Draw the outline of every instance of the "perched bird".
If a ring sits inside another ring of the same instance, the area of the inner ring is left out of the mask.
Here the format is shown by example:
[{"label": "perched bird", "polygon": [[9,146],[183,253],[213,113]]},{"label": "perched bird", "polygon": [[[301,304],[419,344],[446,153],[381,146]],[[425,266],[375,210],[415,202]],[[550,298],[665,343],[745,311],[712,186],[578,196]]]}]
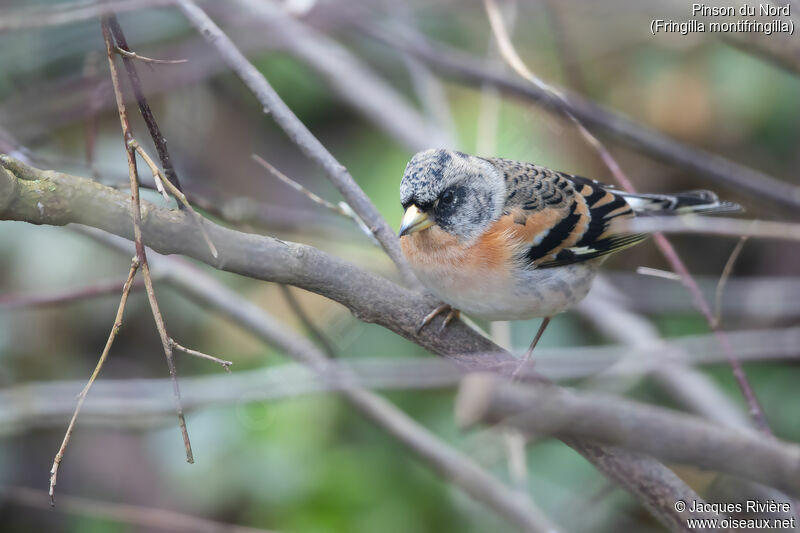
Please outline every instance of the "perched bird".
[{"label": "perched bird", "polygon": [[462,311],[478,318],[497,320],[545,318],[528,352],[532,351],[551,317],[572,307],[586,296],[602,262],[611,254],[642,242],[647,234],[617,234],[611,224],[614,220],[640,216],[692,213],[703,214],[738,211],[740,205],[721,201],[711,191],[693,191],[673,195],[627,193],[593,180],[556,171],[531,163],[498,158],[485,158],[443,149],[432,149],[415,154],[407,165],[400,187],[401,202],[405,211],[399,233],[401,248],[417,278],[444,303],[426,317],[420,329],[443,311],[450,310],[442,328]]}]

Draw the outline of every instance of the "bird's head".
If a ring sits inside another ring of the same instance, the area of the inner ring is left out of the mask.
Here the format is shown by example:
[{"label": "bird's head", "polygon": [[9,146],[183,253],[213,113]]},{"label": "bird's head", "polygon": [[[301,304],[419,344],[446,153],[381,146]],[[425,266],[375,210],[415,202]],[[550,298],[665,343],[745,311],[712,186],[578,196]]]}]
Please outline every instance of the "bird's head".
[{"label": "bird's head", "polygon": [[488,160],[459,152],[442,149],[431,149],[415,154],[407,165],[400,186],[401,203],[405,211],[399,233],[401,237],[436,226],[463,241],[472,240],[483,232],[490,223],[501,216],[505,199],[505,184],[503,174]]}]

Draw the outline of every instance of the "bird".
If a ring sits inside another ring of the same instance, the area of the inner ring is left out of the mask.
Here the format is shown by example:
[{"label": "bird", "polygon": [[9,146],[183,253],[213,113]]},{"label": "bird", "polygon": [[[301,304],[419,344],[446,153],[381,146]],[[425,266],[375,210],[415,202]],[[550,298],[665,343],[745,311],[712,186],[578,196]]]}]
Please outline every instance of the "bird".
[{"label": "bird", "polygon": [[542,318],[542,323],[523,359],[528,359],[552,317],[573,307],[587,295],[602,263],[612,254],[638,244],[649,236],[644,233],[629,234],[616,231],[613,222],[636,217],[656,215],[711,214],[741,211],[739,204],[721,200],[711,191],[697,190],[673,194],[643,194],[626,192],[594,180],[554,170],[532,163],[494,157],[481,157],[447,149],[429,149],[415,154],[406,166],[400,185],[400,198],[404,213],[399,231],[400,247],[413,272],[422,284],[443,303],[428,314],[420,324],[419,331],[441,313],[449,311],[440,328],[446,327],[462,311],[473,317],[491,321]]}]

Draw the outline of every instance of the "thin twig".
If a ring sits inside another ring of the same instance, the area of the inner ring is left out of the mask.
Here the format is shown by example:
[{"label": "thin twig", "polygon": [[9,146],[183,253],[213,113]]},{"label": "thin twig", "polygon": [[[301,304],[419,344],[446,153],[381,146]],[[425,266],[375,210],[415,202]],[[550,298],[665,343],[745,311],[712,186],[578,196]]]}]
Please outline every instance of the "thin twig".
[{"label": "thin twig", "polygon": [[58,470],[70,441],[77,419],[87,395],[107,358],[121,325],[124,311],[136,272],[140,266],[139,257],[134,257],[125,283],[123,288],[114,323],[108,337],[102,353],[88,381],[78,396],[78,400],[61,445],[56,455],[50,472],[49,493],[51,505],[55,504],[54,492],[57,481]]},{"label": "thin twig", "polygon": [[308,198],[313,202],[336,214],[347,218],[353,221],[361,231],[365,233],[375,245],[380,246],[380,244],[375,237],[371,230],[355,211],[345,202],[341,202],[337,205],[330,202],[320,197],[307,188],[284,174],[264,159],[256,154],[250,154],[253,159],[281,181]]},{"label": "thin twig", "polygon": [[145,63],[158,64],[177,64],[184,63],[188,62],[188,59],[167,60],[150,58],[145,56],[140,55],[134,52],[130,51],[124,49],[117,45],[115,49],[118,54],[119,54],[125,57],[132,59],[141,61]]},{"label": "thin twig", "polygon": [[251,154],[252,159],[267,170],[274,176],[290,187],[308,198],[315,203],[339,215],[350,218],[350,215],[337,205],[330,202],[320,197],[310,190],[296,181],[290,178],[283,173],[263,158],[256,154]]},{"label": "thin twig", "polygon": [[[129,56],[122,54],[122,59],[132,87],[139,109],[154,143],[167,179],[172,184],[179,190],[183,190],[180,184],[167,147],[167,141],[161,131],[144,94],[134,61]],[[131,52],[123,31],[115,15],[112,14],[106,18],[115,43],[115,50],[119,49],[127,52]]]},{"label": "thin twig", "polygon": [[[135,139],[128,140],[128,144],[140,155],[151,170],[157,187],[161,186],[166,187],[169,191],[186,209],[198,227],[214,259],[218,257],[218,252],[206,230],[203,223],[203,218],[194,210],[183,192],[174,185],[157,166],[142,147]],[[168,199],[166,193],[163,188],[159,191]]]},{"label": "thin twig", "polygon": [[[564,95],[551,87],[529,70],[516,51],[506,30],[499,10],[494,0],[483,0],[493,32],[496,37],[502,55],[517,73],[541,89],[554,101],[565,101]],[[688,288],[696,305],[724,346],[730,348],[728,341],[723,332],[716,327],[711,309],[695,281],[671,244],[662,233],[655,233],[654,238],[657,245],[674,270],[680,275],[684,285]],[[587,143],[594,149],[622,187],[629,192],[634,192],[634,187],[615,159],[597,138],[583,126],[581,122],[566,108],[561,109],[575,126]],[[755,394],[740,364],[732,354],[732,350],[728,349],[730,366],[751,413],[762,431],[771,435],[771,431]]]},{"label": "thin twig", "polygon": [[157,326],[162,343],[173,387],[173,393],[178,420],[184,443],[187,462],[194,463],[193,455],[183,412],[172,351],[159,309],[154,290],[142,237],[142,222],[137,168],[134,148],[131,143],[133,137],[131,132],[125,103],[120,84],[119,78],[114,61],[115,56],[113,42],[108,19],[103,17],[101,25],[113,87],[125,143],[131,189],[131,208],[133,220],[136,255],[139,261],[145,283],[145,287],[153,316]]},{"label": "thin twig", "polygon": [[656,277],[673,281],[679,281],[681,280],[680,276],[673,272],[644,266],[639,266],[636,270],[636,274],[647,276]]},{"label": "thin twig", "polygon": [[202,352],[185,347],[178,343],[173,339],[169,337],[169,343],[172,348],[192,356],[212,361],[221,365],[226,372],[230,374],[230,366],[234,363],[231,361],[223,360],[219,358],[206,354]]},{"label": "thin twig", "polygon": [[180,393],[172,346],[170,339],[167,333],[165,323],[156,298],[154,288],[150,274],[148,263],[143,263],[142,270],[144,275],[146,291],[152,312],[165,354],[173,390],[173,396],[175,400],[175,406],[184,443],[187,462],[193,464],[194,460],[185,419]]},{"label": "thin twig", "polygon": [[715,291],[714,306],[714,327],[721,327],[722,305],[722,295],[728,279],[739,256],[749,237],[743,235],[739,240],[728,259],[724,267]]}]

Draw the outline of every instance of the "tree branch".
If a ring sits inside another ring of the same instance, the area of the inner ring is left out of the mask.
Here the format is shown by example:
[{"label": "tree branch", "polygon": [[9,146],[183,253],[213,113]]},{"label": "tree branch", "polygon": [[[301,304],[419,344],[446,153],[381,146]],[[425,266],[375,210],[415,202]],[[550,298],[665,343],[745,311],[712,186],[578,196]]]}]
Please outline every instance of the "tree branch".
[{"label": "tree branch", "polygon": [[[377,323],[435,353],[447,357],[463,368],[470,370],[492,370],[510,375],[519,363],[515,358],[461,322],[454,322],[442,333],[426,327],[418,334],[417,327],[434,303],[429,297],[399,286],[312,247],[232,230],[210,223],[206,225],[210,237],[219,244],[219,260],[212,257],[196,226],[187,214],[154,206],[144,201],[142,205],[142,229],[145,242],[159,253],[187,255],[220,269],[259,279],[294,285],[330,298],[346,306],[362,321]],[[52,171],[41,171],[6,156],[0,156],[0,194],[0,219],[21,220],[37,224],[64,225],[70,223],[84,224],[131,239],[133,228],[127,212],[128,200],[125,194],[87,179]],[[668,469],[656,461],[623,451],[576,441],[567,442],[590,460],[599,470],[632,492],[665,523],[675,530],[686,531],[684,516],[675,512],[673,503],[679,499],[692,500],[701,499]]]},{"label": "tree branch", "polygon": [[582,394],[548,385],[530,384],[523,386],[508,383],[488,374],[472,374],[463,380],[456,404],[456,417],[461,424],[502,423],[533,434],[590,440],[646,453],[666,461],[688,464],[741,476],[785,491],[796,496],[800,495],[800,446],[779,441],[749,430],[718,426],[698,418],[664,409],[600,394]]},{"label": "tree branch", "polygon": [[[163,275],[165,280],[186,296],[198,302],[203,308],[212,309],[228,317],[237,325],[249,331],[265,342],[285,352],[289,358],[302,363],[311,370],[313,377],[324,386],[338,390],[351,405],[398,440],[443,477],[524,531],[539,532],[552,530],[548,520],[529,499],[512,491],[468,458],[439,439],[385,399],[361,387],[356,378],[347,368],[333,363],[307,339],[296,334],[258,306],[246,300],[211,277],[182,261],[150,253],[148,257]],[[91,235],[115,247],[120,245],[119,239],[92,230]]]},{"label": "tree branch", "polygon": [[394,232],[350,174],[296,116],[275,91],[264,76],[253,66],[223,31],[191,0],[176,0],[178,5],[189,20],[203,37],[218,51],[228,65],[247,86],[263,106],[265,113],[271,114],[276,123],[307,157],[321,167],[325,173],[338,189],[347,202],[368,226],[389,256],[397,266],[405,282],[411,285],[416,284],[416,280],[400,250],[399,244]]}]

